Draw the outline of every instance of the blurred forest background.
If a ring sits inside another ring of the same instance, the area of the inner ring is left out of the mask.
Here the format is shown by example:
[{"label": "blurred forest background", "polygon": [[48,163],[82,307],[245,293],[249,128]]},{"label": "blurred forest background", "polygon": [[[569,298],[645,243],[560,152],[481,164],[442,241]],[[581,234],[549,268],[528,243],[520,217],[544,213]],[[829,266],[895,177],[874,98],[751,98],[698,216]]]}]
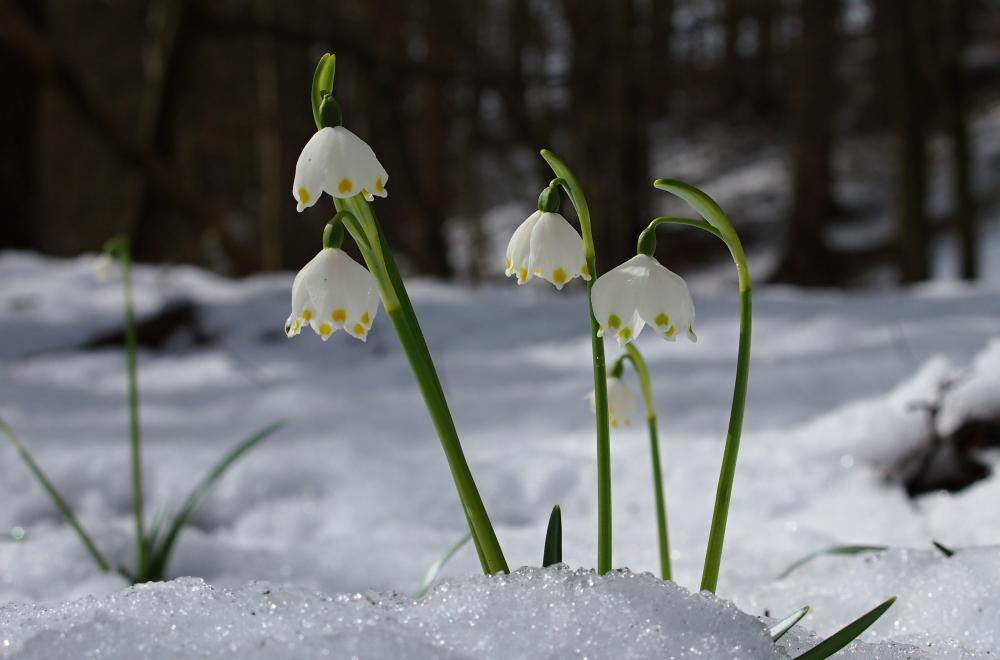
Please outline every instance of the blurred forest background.
[{"label": "blurred forest background", "polygon": [[[290,190],[296,157],[313,129],[308,94],[314,63],[324,51],[338,54],[335,93],[345,110],[345,124],[371,144],[390,174],[388,198],[376,207],[408,271],[475,282],[501,273],[504,242],[551,176],[536,150],[549,145],[581,175],[594,215],[600,267],[608,268],[633,254],[636,234],[650,217],[673,207],[649,184],[655,177],[679,177],[706,188],[729,211],[749,244],[768,257],[772,280],[830,287],[864,283],[873,271],[907,283],[930,277],[935,246],[949,240],[959,276],[974,279],[982,268],[981,235],[1000,218],[1000,13],[997,0],[48,0],[0,0],[0,248],[32,249],[60,256],[98,250],[107,238],[125,232],[139,260],[196,263],[230,274],[297,268],[315,253],[326,216],[317,208],[298,216]],[[726,256],[694,232],[681,232],[659,243],[672,267]]]}]

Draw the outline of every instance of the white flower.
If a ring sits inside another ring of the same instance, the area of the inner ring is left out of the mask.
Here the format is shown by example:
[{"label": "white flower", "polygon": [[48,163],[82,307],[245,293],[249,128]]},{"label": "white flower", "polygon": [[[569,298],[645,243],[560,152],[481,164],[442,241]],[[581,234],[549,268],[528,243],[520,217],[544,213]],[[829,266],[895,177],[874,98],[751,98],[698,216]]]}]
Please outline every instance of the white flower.
[{"label": "white flower", "polygon": [[359,193],[363,194],[368,201],[372,201],[375,195],[382,197],[387,195],[385,187],[388,176],[369,145],[347,129],[341,126],[323,128],[315,133],[303,149],[296,164],[292,193],[297,203],[298,212],[313,205],[324,192],[336,198],[349,198]]},{"label": "white flower", "polygon": [[522,284],[535,276],[545,279],[560,289],[570,280],[578,276],[589,281],[590,276],[586,263],[582,238],[561,214],[538,210],[527,218],[514,232],[507,248],[505,274],[509,276],[516,275],[518,284]]},{"label": "white flower", "polygon": [[[607,389],[608,409],[611,427],[617,427],[620,420],[627,427],[631,422],[631,415],[636,411],[636,398],[628,386],[618,378],[612,376],[607,378]],[[596,397],[592,391],[587,397],[590,403],[591,411],[596,413]]]},{"label": "white flower", "polygon": [[685,331],[691,341],[698,341],[693,329],[695,314],[694,305],[688,288],[683,278],[664,267],[655,258],[640,254],[602,275],[594,284],[591,292],[594,314],[600,326],[598,336],[603,336],[606,331],[614,332],[619,344],[624,345],[638,336],[646,323],[667,339],[673,341],[679,329]]},{"label": "white flower", "polygon": [[325,342],[336,329],[343,329],[349,334],[364,341],[378,310],[379,299],[375,283],[369,272],[339,248],[325,248],[299,271],[292,284],[292,311],[285,325],[286,334],[290,337],[297,336],[307,322]]}]

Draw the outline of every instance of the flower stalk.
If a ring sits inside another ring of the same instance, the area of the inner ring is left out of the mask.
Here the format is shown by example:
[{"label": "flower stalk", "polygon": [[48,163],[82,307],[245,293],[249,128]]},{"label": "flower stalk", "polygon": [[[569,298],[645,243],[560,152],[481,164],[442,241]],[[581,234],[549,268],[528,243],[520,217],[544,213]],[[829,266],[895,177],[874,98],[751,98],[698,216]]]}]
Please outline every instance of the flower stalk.
[{"label": "flower stalk", "polygon": [[590,293],[596,280],[597,268],[589,209],[579,181],[574,174],[560,158],[547,149],[542,149],[541,154],[557,177],[550,185],[560,185],[567,193],[576,211],[580,223],[588,279],[588,310],[591,331],[597,444],[598,527],[597,542],[598,548],[597,569],[599,574],[607,573],[612,567],[612,512],[611,489],[610,431],[607,395],[606,364],[603,340],[599,334],[599,326],[594,314]]},{"label": "flower stalk", "polygon": [[636,373],[644,403],[647,421],[652,469],[661,578],[668,581],[672,578],[667,517],[658,436],[658,422],[653,400],[649,372],[644,359],[632,341],[624,345],[627,352],[617,359],[610,373],[615,377],[620,377],[626,360],[630,361]]},{"label": "flower stalk", "polygon": [[650,255],[655,247],[655,229],[662,224],[678,224],[697,227],[711,233],[724,242],[730,251],[738,272],[740,307],[740,330],[736,372],[730,416],[701,583],[701,589],[715,593],[717,587],[741,435],[747,392],[751,339],[751,286],[746,259],[740,240],[730,220],[714,200],[697,188],[676,180],[660,179],[652,184],[657,188],[673,194],[686,201],[702,216],[703,220],[689,218],[663,217],[655,218],[639,237],[638,247],[640,252]]},{"label": "flower stalk", "polygon": [[148,548],[144,527],[144,499],[141,457],[141,430],[139,418],[138,380],[137,371],[137,330],[135,318],[131,258],[127,240],[122,236],[108,242],[105,249],[108,254],[118,257],[123,281],[127,386],[128,392],[130,453],[131,478],[136,538],[136,562],[135,575],[145,575],[148,563]]}]

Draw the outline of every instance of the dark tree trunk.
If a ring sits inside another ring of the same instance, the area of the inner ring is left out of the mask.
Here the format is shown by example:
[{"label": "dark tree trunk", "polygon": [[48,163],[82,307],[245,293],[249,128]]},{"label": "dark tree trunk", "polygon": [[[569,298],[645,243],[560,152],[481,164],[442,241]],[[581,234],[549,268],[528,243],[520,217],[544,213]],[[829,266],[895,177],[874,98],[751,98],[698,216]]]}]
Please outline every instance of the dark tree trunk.
[{"label": "dark tree trunk", "polygon": [[802,34],[799,52],[799,96],[795,111],[794,200],[782,259],[774,276],[775,280],[815,286],[826,286],[838,283],[841,278],[825,240],[825,231],[833,211],[831,162],[834,108],[837,96],[833,69],[837,42],[836,25],[839,12],[839,2],[802,0],[800,7],[802,19]]},{"label": "dark tree trunk", "polygon": [[967,35],[967,21],[969,0],[944,0],[946,16],[944,55],[944,78],[947,84],[945,98],[948,132],[951,138],[954,163],[952,184],[953,188],[955,221],[960,240],[961,258],[961,274],[964,279],[972,280],[978,277],[978,230],[971,171],[969,138],[966,111],[966,93],[965,74],[962,64],[963,45]]},{"label": "dark tree trunk", "polygon": [[900,280],[904,282],[914,282],[926,279],[929,275],[928,226],[925,203],[925,191],[927,178],[926,155],[926,86],[919,41],[921,3],[904,0],[879,0],[877,8],[882,44],[886,51],[892,118],[895,136],[897,165],[896,182],[896,236],[897,264]]},{"label": "dark tree trunk", "polygon": [[[38,249],[39,245],[34,226],[32,210],[32,200],[35,194],[34,172],[36,131],[39,109],[40,80],[34,67],[17,53],[0,43],[0,85],[8,92],[0,106],[0,123],[4,128],[0,133],[0,242],[0,248]],[[39,29],[43,21],[43,3],[29,0],[15,3],[15,9]],[[6,20],[0,11],[0,21]]]}]

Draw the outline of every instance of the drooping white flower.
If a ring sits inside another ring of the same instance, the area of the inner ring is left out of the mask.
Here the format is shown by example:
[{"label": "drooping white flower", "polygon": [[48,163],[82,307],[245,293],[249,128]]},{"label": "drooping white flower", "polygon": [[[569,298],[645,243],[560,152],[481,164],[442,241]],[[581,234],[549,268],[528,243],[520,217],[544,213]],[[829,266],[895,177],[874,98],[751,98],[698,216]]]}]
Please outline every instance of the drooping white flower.
[{"label": "drooping white flower", "polygon": [[507,248],[505,273],[508,277],[516,274],[519,285],[535,276],[547,280],[559,289],[576,276],[589,281],[590,276],[585,259],[583,241],[580,235],[561,214],[539,210],[530,215],[514,232]]},{"label": "drooping white flower", "polygon": [[292,311],[285,325],[286,334],[289,338],[298,335],[306,323],[325,341],[339,328],[364,342],[378,309],[379,300],[375,282],[367,270],[339,248],[324,248],[298,272],[292,284]]},{"label": "drooping white flower", "polygon": [[698,341],[693,329],[695,314],[694,304],[686,283],[682,278],[660,264],[655,258],[641,253],[601,276],[593,285],[591,296],[595,316],[599,324],[599,336],[612,331],[621,346],[638,336],[645,324],[649,324],[664,338],[674,341],[678,331],[685,331],[691,341]]},{"label": "drooping white flower", "polygon": [[[617,427],[620,421],[625,427],[631,424],[631,416],[636,410],[636,398],[628,386],[617,377],[609,376],[607,380],[607,392],[609,417],[611,427]],[[590,403],[591,411],[596,414],[596,398],[593,391],[587,397]]]},{"label": "drooping white flower", "polygon": [[349,198],[361,193],[370,202],[375,196],[386,197],[387,173],[379,162],[370,146],[349,130],[341,126],[327,126],[316,132],[304,147],[297,161],[292,191],[299,212],[313,205],[324,191],[335,198]]}]

